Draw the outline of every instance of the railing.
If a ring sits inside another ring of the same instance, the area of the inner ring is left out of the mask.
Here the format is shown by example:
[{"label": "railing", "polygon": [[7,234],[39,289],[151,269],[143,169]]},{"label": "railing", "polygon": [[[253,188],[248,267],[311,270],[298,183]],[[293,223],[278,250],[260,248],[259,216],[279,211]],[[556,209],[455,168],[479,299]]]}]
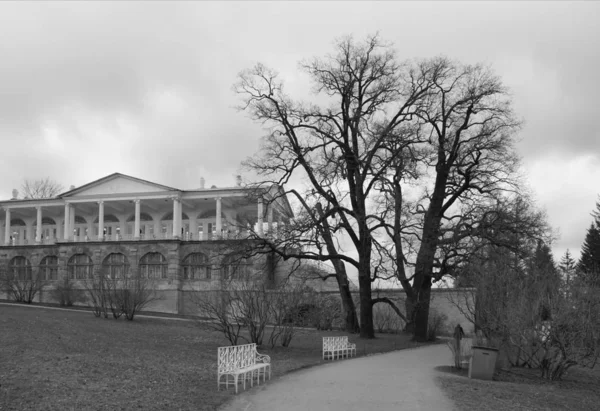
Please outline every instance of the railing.
[{"label": "railing", "polygon": [[[204,241],[225,240],[244,239],[250,237],[250,232],[230,233],[224,232],[220,237],[215,233],[200,233],[194,236],[193,233],[186,233],[180,238],[177,240],[184,241]],[[163,233],[142,234],[137,238],[132,234],[127,234],[123,235],[119,234],[105,235],[101,241],[111,242],[126,241],[159,240],[169,240],[176,239],[171,232]],[[79,242],[98,241],[97,237],[87,237],[76,236],[67,241],[72,242]]]},{"label": "railing", "polygon": [[[183,241],[208,241],[245,239],[251,237],[251,234],[248,230],[243,232],[223,232],[220,236],[215,233],[200,233],[196,235],[192,233],[186,233],[178,240]],[[127,234],[123,235],[119,234],[105,235],[101,241],[110,242],[131,241],[154,240],[170,240],[175,239],[171,232],[165,233],[141,234],[138,239],[132,234]],[[59,242],[94,242],[99,241],[97,236],[74,236],[67,240],[60,238],[43,238],[41,244],[50,245]],[[39,244],[34,241],[21,239],[12,238],[9,244],[13,246],[29,245],[34,246]]]},{"label": "railing", "polygon": [[56,238],[52,237],[48,237],[46,238],[42,238],[40,242],[39,243],[34,240],[25,239],[13,238],[10,240],[8,245],[15,246],[29,245],[33,245],[33,246],[41,244],[48,245],[54,244],[58,241],[60,241]]}]

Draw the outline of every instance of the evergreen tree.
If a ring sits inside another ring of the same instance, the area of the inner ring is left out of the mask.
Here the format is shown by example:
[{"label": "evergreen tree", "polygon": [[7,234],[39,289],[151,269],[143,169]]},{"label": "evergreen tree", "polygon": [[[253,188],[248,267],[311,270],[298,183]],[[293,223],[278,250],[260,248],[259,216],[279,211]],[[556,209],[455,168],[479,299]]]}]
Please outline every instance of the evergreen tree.
[{"label": "evergreen tree", "polygon": [[550,247],[541,241],[539,241],[532,256],[529,260],[527,273],[528,287],[532,292],[532,301],[537,300],[541,320],[544,321],[550,319],[550,301],[559,291],[561,281],[559,272],[556,267]]},{"label": "evergreen tree", "polygon": [[592,279],[591,277],[597,276],[600,268],[600,225],[597,221],[592,223],[588,230],[582,247],[580,259],[578,263],[578,269],[584,278]]},{"label": "evergreen tree", "polygon": [[561,260],[559,264],[559,269],[562,275],[565,282],[566,287],[568,288],[571,281],[576,270],[576,262],[573,258],[569,250],[567,249]]}]

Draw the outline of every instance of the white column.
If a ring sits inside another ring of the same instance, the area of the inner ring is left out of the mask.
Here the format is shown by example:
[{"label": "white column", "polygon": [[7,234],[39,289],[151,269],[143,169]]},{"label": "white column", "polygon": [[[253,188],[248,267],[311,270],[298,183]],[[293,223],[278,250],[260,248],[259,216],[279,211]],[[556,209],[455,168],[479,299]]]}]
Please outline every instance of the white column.
[{"label": "white column", "polygon": [[31,222],[26,222],[26,227],[25,229],[26,233],[24,238],[22,239],[27,241],[29,244],[34,244],[35,239],[35,235],[33,233],[33,223]]},{"label": "white column", "polygon": [[98,202],[99,206],[98,225],[98,240],[102,241],[104,238],[104,204],[103,200]]},{"label": "white column", "polygon": [[162,222],[160,219],[160,217],[156,217],[154,221],[154,236],[158,239],[163,237],[162,228]]},{"label": "white column", "polygon": [[10,208],[6,208],[5,210],[6,214],[5,231],[5,237],[4,241],[5,245],[10,245],[11,229],[11,213]]},{"label": "white column", "polygon": [[178,238],[183,238],[182,231],[182,210],[183,206],[181,200],[182,199],[178,199],[178,203],[177,208],[178,206],[177,219],[177,234]]},{"label": "white column", "polygon": [[216,199],[216,234],[218,238],[222,238],[222,202],[220,197],[219,197],[217,198]]},{"label": "white column", "polygon": [[70,218],[69,214],[70,210],[70,206],[69,204],[65,204],[64,215],[64,229],[63,236],[64,240],[68,240],[69,238],[70,226],[69,228],[70,222]]},{"label": "white column", "polygon": [[63,224],[57,223],[56,228],[57,229],[56,238],[59,242],[63,237],[64,224],[63,226]]},{"label": "white column", "polygon": [[173,224],[173,238],[179,238],[180,236],[180,231],[179,224],[180,218],[178,218],[178,216],[180,217],[180,202],[179,198],[175,197],[173,197],[173,216],[172,220]]},{"label": "white column", "polygon": [[268,205],[267,211],[268,221],[268,233],[271,234],[272,234],[273,230],[273,207],[272,205]]},{"label": "white column", "polygon": [[75,228],[75,213],[74,206],[72,205],[70,205],[70,209],[69,213],[70,219],[70,227],[69,238],[74,238],[75,234],[74,232]]},{"label": "white column", "polygon": [[198,223],[197,216],[196,216],[191,217],[188,213],[188,216],[190,216],[190,239],[194,240],[198,240]]},{"label": "white column", "polygon": [[264,214],[263,209],[263,199],[259,197],[258,202],[258,217],[257,228],[257,232],[259,236],[263,236],[264,235],[263,226],[264,222],[263,218]]},{"label": "white column", "polygon": [[37,210],[37,220],[36,233],[35,242],[39,244],[40,242],[41,244],[42,226],[42,207],[38,205]]},{"label": "white column", "polygon": [[140,200],[136,198],[135,203],[135,213],[134,234],[134,239],[139,239],[140,237]]},{"label": "white column", "polygon": [[119,240],[123,240],[123,236],[125,235],[126,231],[126,216],[121,216],[123,217],[119,218]]}]

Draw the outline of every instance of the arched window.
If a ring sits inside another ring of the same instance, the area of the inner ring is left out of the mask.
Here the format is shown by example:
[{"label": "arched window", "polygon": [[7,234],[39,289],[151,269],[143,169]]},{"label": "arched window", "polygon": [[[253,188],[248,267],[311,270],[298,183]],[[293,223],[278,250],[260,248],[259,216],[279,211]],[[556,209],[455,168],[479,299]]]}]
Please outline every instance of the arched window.
[{"label": "arched window", "polygon": [[[140,221],[153,221],[153,219],[149,214],[145,213],[140,213]],[[127,220],[127,222],[134,222],[135,220],[135,215],[131,215]]]},{"label": "arched window", "polygon": [[[168,213],[160,220],[163,221],[169,221],[173,220],[173,213],[172,211]],[[189,218],[186,213],[183,213],[182,211],[182,220],[188,220]]]},{"label": "arched window", "polygon": [[164,279],[168,278],[168,266],[167,262],[165,258],[161,253],[157,252],[151,252],[144,255],[140,260],[139,265],[139,269],[141,278],[156,279]]},{"label": "arched window", "polygon": [[[119,221],[119,219],[115,216],[111,214],[106,214],[104,217],[104,223],[118,223]],[[99,223],[99,217],[96,217],[94,221],[94,223]]]},{"label": "arched window", "polygon": [[84,217],[77,215],[74,218],[75,225],[76,224],[87,224],[87,222]]},{"label": "arched window", "polygon": [[9,263],[9,267],[12,279],[16,278],[21,281],[30,280],[32,279],[32,269],[31,265],[29,261],[26,257],[18,256],[11,259]]},{"label": "arched window", "polygon": [[86,279],[92,277],[93,262],[89,256],[85,254],[74,254],[69,260],[67,264],[67,270],[69,279]]},{"label": "arched window", "polygon": [[237,254],[226,256],[223,261],[222,266],[223,279],[227,280],[230,279],[237,279],[244,278],[250,274],[252,265],[249,259]]},{"label": "arched window", "polygon": [[105,275],[109,276],[112,279],[120,278],[124,278],[128,274],[129,268],[129,264],[127,258],[124,254],[118,253],[111,253],[103,260],[102,267]]},{"label": "arched window", "polygon": [[22,219],[16,218],[18,219],[12,219],[11,222],[11,227],[15,226],[19,226],[23,227],[27,225],[26,224]]},{"label": "arched window", "polygon": [[206,279],[211,279],[211,267],[208,261],[207,256],[201,253],[191,253],[184,259],[182,264],[183,268],[183,279],[195,280]]},{"label": "arched window", "polygon": [[[56,225],[56,221],[49,217],[43,217],[42,220],[42,225]],[[34,220],[33,223],[33,227],[36,227],[37,225],[37,220]]]},{"label": "arched window", "polygon": [[42,259],[40,266],[40,278],[47,280],[57,280],[58,264],[58,256],[47,256]]},{"label": "arched window", "polygon": [[201,219],[214,218],[216,219],[216,209],[211,209],[213,210],[209,210],[201,212],[197,217],[197,219]]}]

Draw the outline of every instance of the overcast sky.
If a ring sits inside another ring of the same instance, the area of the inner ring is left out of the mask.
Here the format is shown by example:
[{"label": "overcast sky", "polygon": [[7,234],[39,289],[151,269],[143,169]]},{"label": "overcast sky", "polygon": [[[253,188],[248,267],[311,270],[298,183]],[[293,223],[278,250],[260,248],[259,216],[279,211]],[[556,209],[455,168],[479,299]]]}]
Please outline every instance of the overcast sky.
[{"label": "overcast sky", "polygon": [[352,2],[184,2],[0,3],[0,197],[6,200],[25,178],[34,179],[49,176],[66,186],[79,186],[117,171],[183,189],[197,188],[202,175],[209,185],[232,186],[240,161],[257,150],[262,130],[233,108],[237,101],[231,90],[237,73],[259,61],[278,70],[286,81],[288,92],[302,91],[305,81],[297,71],[297,61],[330,52],[334,38],[352,33],[358,39],[378,31],[383,39],[394,43],[401,58],[429,57],[441,54],[469,63],[488,62],[512,90],[516,111],[525,121],[519,148],[529,183],[539,206],[547,210],[551,224],[561,233],[553,248],[557,261],[568,247],[577,258],[600,188],[600,134],[598,130],[600,83],[600,2],[418,2]]}]

